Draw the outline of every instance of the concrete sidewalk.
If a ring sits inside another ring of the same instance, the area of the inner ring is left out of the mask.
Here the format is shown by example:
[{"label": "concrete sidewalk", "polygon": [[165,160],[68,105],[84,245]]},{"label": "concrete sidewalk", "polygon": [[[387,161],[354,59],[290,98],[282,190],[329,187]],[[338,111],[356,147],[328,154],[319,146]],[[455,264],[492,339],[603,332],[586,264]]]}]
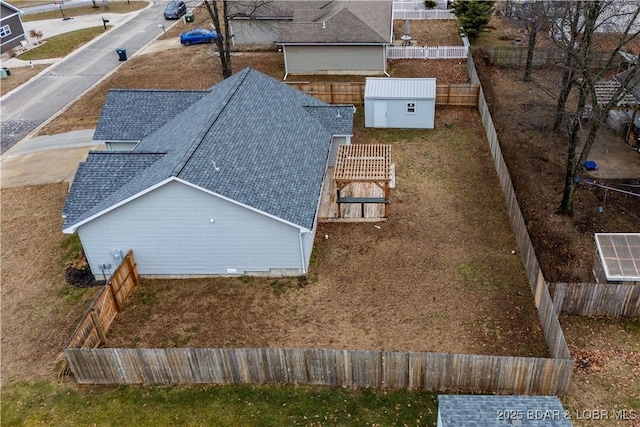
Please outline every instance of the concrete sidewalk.
[{"label": "concrete sidewalk", "polygon": [[54,135],[31,138],[27,144],[23,144],[11,152],[3,156],[0,162],[0,188],[5,188],[63,182],[68,182],[72,180],[79,163],[85,159],[89,150],[96,149],[104,149],[104,144],[99,144],[91,140],[94,130],[90,129]]}]

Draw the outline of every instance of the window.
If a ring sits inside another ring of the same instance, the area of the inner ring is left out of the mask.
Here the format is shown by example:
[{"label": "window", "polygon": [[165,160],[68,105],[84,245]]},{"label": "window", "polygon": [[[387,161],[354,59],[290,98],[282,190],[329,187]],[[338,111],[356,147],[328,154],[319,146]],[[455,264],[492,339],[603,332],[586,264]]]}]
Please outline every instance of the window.
[{"label": "window", "polygon": [[408,102],[406,105],[406,114],[415,114],[416,112],[416,106],[414,102]]},{"label": "window", "polygon": [[5,25],[0,28],[0,37],[4,38],[5,37],[11,35],[11,29],[9,25]]}]

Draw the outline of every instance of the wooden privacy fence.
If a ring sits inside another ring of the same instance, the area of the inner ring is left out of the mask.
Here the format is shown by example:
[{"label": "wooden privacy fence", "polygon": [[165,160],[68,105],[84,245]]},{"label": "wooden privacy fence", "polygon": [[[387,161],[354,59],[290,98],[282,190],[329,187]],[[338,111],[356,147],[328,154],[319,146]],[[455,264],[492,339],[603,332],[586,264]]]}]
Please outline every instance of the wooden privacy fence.
[{"label": "wooden privacy fence", "polygon": [[[497,134],[482,88],[480,90],[478,108],[489,144],[490,150],[506,204],[507,210],[518,247],[522,256],[525,270],[534,299],[540,321],[543,328],[545,339],[549,347],[552,357],[558,359],[571,359],[570,355],[547,284],[544,279],[519,206],[508,170],[503,158]],[[481,83],[471,54],[467,60],[468,73],[472,83]]]},{"label": "wooden privacy fence", "polygon": [[454,390],[490,393],[546,394],[563,394],[569,385],[572,360],[479,355],[315,349],[239,348],[96,349],[70,349],[65,350],[72,369],[79,383],[126,384],[172,384],[195,383],[232,384],[298,384],[380,388]]},{"label": "wooden privacy fence", "polygon": [[591,283],[556,283],[551,285],[553,292],[553,303],[557,312],[584,316],[625,317],[640,317],[640,285],[635,284]]},{"label": "wooden privacy fence", "polygon": [[364,94],[365,82],[286,82],[288,85],[330,104],[351,104],[361,106],[364,102]]},{"label": "wooden privacy fence", "polygon": [[[527,58],[527,47],[515,47],[493,48],[480,48],[482,54],[486,56],[492,65],[507,67],[525,67]],[[567,57],[563,50],[556,48],[536,48],[533,58],[533,67],[547,67],[562,66]],[[600,52],[593,52],[593,58],[592,67],[597,68],[606,67],[610,52]],[[622,65],[622,56],[613,63],[614,67]]]},{"label": "wooden privacy fence", "polygon": [[[342,83],[338,82],[287,82],[287,84],[310,95],[330,104],[351,104],[359,106],[364,105],[364,94],[365,82],[359,82]],[[479,84],[438,84],[436,87],[436,105],[440,105],[472,107],[476,107],[480,90]]]},{"label": "wooden privacy fence", "polygon": [[139,284],[139,276],[132,251],[130,249],[119,266],[94,300],[67,343],[67,348],[94,348],[106,343],[106,333],[120,311],[131,292]]},{"label": "wooden privacy fence", "polygon": [[387,46],[387,60],[402,59],[467,59],[468,47],[464,46]]},{"label": "wooden privacy fence", "polygon": [[473,107],[477,106],[480,90],[480,85],[476,84],[440,84],[436,86],[436,105]]}]

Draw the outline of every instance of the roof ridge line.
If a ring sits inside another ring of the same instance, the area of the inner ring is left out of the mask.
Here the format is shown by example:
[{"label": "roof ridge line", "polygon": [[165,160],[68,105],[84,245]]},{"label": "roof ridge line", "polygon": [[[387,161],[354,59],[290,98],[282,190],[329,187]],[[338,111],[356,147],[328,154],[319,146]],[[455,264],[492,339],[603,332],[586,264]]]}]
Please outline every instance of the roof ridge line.
[{"label": "roof ridge line", "polygon": [[239,81],[232,86],[221,102],[222,106],[217,113],[212,116],[212,117],[195,139],[191,146],[183,156],[171,172],[170,176],[178,177],[202,143],[205,137],[214,125],[233,97],[252,69],[248,68],[239,73],[244,73],[244,75],[239,75],[238,77]]}]

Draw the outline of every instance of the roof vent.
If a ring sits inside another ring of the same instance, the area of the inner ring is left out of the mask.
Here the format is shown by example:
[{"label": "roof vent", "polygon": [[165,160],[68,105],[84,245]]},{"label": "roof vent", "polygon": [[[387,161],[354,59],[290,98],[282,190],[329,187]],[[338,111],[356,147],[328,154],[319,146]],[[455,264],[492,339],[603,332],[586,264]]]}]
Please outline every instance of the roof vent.
[{"label": "roof vent", "polygon": [[322,23],[322,28],[325,29],[326,27],[326,23],[324,20]]}]

